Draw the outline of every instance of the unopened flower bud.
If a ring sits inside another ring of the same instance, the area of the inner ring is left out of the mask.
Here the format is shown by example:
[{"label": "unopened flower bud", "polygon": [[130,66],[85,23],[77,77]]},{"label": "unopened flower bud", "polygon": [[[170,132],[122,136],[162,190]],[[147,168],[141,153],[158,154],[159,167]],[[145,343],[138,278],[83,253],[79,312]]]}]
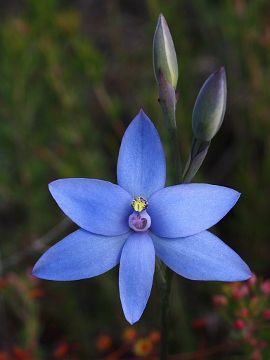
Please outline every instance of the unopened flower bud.
[{"label": "unopened flower bud", "polygon": [[157,83],[159,84],[160,73],[162,73],[166,81],[172,85],[175,90],[177,84],[178,78],[178,67],[176,54],[173,41],[166,21],[163,15],[160,15],[158,21],[153,41],[153,61],[154,73]]},{"label": "unopened flower bud", "polygon": [[226,79],[226,75],[225,70],[222,66],[222,68],[210,75],[202,87],[197,97],[193,111],[192,118],[192,124],[193,132],[196,138],[203,141],[209,141],[215,136],[219,129],[222,123],[224,117],[226,105],[227,92]]}]

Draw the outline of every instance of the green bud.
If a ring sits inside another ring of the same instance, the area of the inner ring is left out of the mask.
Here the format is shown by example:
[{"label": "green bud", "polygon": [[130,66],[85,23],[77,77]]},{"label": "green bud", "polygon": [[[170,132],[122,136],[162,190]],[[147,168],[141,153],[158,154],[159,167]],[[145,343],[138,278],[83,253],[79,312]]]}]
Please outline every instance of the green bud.
[{"label": "green bud", "polygon": [[223,121],[226,105],[227,92],[226,77],[225,69],[222,67],[217,71],[209,76],[205,83],[203,85],[197,97],[193,111],[192,118],[192,124],[193,132],[196,138],[203,141],[209,141],[215,136],[219,129]]},{"label": "green bud", "polygon": [[155,77],[158,84],[159,82],[160,73],[162,73],[166,81],[170,83],[175,90],[177,84],[178,78],[178,67],[176,54],[173,41],[166,21],[162,13],[159,17],[153,41],[153,65]]}]

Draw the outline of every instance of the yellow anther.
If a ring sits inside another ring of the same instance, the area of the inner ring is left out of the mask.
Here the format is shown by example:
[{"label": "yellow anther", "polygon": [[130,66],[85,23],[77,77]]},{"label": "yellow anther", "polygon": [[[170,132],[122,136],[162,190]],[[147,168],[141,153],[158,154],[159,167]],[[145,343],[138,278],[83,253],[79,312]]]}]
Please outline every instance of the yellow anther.
[{"label": "yellow anther", "polygon": [[141,212],[147,208],[148,204],[148,203],[144,198],[140,197],[136,197],[136,198],[132,200],[132,206],[135,211],[140,212]]}]

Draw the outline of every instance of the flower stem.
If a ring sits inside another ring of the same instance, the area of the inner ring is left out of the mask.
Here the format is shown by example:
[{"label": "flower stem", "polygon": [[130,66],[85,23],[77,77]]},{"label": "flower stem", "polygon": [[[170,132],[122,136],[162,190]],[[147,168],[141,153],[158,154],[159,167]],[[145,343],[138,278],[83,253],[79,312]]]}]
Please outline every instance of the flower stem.
[{"label": "flower stem", "polygon": [[169,136],[170,154],[172,170],[172,180],[174,184],[178,184],[182,182],[182,169],[181,158],[179,148],[179,142],[177,129],[176,127],[174,128],[170,128],[169,131]]},{"label": "flower stem", "polygon": [[[162,282],[161,293],[161,339],[160,360],[167,360],[168,356],[168,336],[169,338],[168,330],[169,326],[168,325],[169,319],[168,321],[170,306],[169,301],[172,281],[173,275],[173,271],[165,265],[164,273],[164,277]],[[174,184],[178,184],[182,182],[182,172],[181,159],[179,149],[179,145],[177,129],[176,127],[169,128],[169,142],[170,154],[172,170],[172,181]]]},{"label": "flower stem", "polygon": [[160,360],[167,360],[168,352],[168,324],[169,302],[169,298],[173,273],[167,266],[165,269],[165,275],[164,280],[162,284],[161,297],[161,339]]}]

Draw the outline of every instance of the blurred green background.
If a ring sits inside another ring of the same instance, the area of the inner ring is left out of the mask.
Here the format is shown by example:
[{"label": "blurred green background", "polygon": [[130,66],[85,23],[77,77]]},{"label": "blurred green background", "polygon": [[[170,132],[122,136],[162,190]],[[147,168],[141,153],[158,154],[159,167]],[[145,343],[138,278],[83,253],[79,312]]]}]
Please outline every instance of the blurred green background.
[{"label": "blurred green background", "polygon": [[[0,351],[17,347],[30,350],[35,359],[51,359],[60,342],[76,344],[75,355],[65,354],[64,358],[98,359],[104,356],[97,353],[96,338],[99,334],[113,334],[115,342],[121,342],[121,332],[128,326],[122,314],[118,292],[117,269],[98,278],[70,283],[35,283],[28,274],[36,260],[49,244],[53,244],[73,229],[49,195],[47,184],[54,179],[70,177],[90,177],[116,181],[116,164],[119,146],[124,130],[142,106],[159,129],[163,139],[165,135],[152,68],[152,40],[158,15],[162,12],[166,18],[173,36],[179,63],[178,101],[177,117],[183,157],[187,159],[191,138],[191,113],[198,91],[208,75],[222,65],[226,67],[228,84],[228,103],[223,126],[213,141],[207,158],[195,180],[233,187],[243,193],[240,202],[231,213],[214,231],[244,258],[254,272],[265,277],[270,276],[270,185],[270,3],[266,0],[140,0],[82,0],[78,1],[42,0],[2,0],[0,4],[0,170],[0,260],[2,280],[0,284]],[[199,337],[191,326],[192,319],[204,312],[211,312],[210,299],[212,294],[220,289],[221,284],[197,283],[174,277],[171,350],[176,353],[196,350],[200,345]],[[155,284],[147,310],[135,329],[143,334],[158,328],[158,289]],[[207,337],[208,344],[219,336],[215,333]]]}]

